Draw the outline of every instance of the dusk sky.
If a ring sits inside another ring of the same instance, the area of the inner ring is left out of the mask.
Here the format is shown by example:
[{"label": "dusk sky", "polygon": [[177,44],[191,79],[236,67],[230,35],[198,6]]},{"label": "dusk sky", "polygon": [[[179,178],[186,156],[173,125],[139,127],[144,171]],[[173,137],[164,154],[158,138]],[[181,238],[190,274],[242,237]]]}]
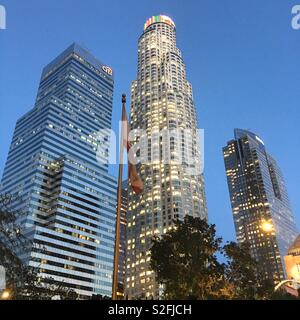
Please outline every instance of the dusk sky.
[{"label": "dusk sky", "polygon": [[153,15],[164,14],[170,16],[176,23],[178,44],[187,67],[187,77],[192,84],[198,113],[199,127],[205,129],[205,173],[209,220],[217,225],[218,234],[226,240],[235,239],[235,235],[221,148],[233,137],[233,129],[237,127],[252,131],[263,139],[267,149],[277,161],[283,172],[297,223],[300,228],[300,200],[299,196],[300,174],[299,165],[300,151],[300,88],[300,31],[291,29],[292,5],[300,4],[300,0],[193,0],[121,0],[87,0],[83,1],[65,0],[0,0],[7,10],[7,30],[0,30],[0,171],[2,175],[16,120],[33,107],[42,68],[72,43],[76,42],[88,49],[104,63],[112,67],[115,73],[115,87],[113,125],[116,129],[120,116],[120,96],[124,92],[130,95],[130,85],[137,72],[137,42],[147,18]]}]

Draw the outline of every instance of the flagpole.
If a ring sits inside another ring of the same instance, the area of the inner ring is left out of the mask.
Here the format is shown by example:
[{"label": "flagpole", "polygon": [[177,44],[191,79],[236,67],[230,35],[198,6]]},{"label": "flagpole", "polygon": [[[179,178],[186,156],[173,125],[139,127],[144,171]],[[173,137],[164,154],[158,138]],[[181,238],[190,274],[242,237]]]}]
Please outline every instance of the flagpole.
[{"label": "flagpole", "polygon": [[[118,280],[119,258],[120,235],[120,231],[121,213],[122,190],[122,185],[123,163],[123,154],[124,150],[123,141],[124,140],[123,133],[123,122],[121,128],[120,150],[119,169],[118,179],[117,200],[116,219],[115,230],[115,236],[114,259],[113,277],[112,290],[112,300],[117,300]],[[126,96],[124,93],[122,96],[122,121],[124,118],[123,112],[126,108]]]}]

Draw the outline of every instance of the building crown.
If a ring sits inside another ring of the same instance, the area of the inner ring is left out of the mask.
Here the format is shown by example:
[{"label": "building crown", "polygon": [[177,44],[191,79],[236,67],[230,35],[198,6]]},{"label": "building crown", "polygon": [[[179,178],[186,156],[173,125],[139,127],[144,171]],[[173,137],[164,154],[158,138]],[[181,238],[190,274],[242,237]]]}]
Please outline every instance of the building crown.
[{"label": "building crown", "polygon": [[174,27],[174,28],[176,27],[174,21],[169,17],[165,15],[156,15],[158,16],[153,16],[147,20],[144,26],[144,30],[145,30],[151,25],[155,23],[162,22],[160,23],[165,23]]}]

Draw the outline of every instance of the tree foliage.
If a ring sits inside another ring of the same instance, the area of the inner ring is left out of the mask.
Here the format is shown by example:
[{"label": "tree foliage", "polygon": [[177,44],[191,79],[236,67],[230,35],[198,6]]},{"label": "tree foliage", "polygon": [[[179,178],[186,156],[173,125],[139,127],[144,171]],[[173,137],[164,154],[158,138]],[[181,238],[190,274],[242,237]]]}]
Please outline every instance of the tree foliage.
[{"label": "tree foliage", "polygon": [[214,225],[208,225],[205,220],[197,219],[187,216],[184,223],[176,222],[175,228],[164,235],[160,238],[155,238],[152,249],[151,267],[156,272],[159,282],[165,285],[165,298],[170,299],[200,299],[215,298],[219,296],[222,285],[222,276],[224,272],[224,266],[218,262],[216,254],[220,249],[222,239],[216,236],[216,230]]},{"label": "tree foliage", "polygon": [[[246,300],[253,299],[263,299],[288,298],[288,294],[279,292],[275,293],[272,283],[266,281],[261,277],[258,263],[252,258],[248,245],[231,242],[222,246],[222,238],[216,236],[216,229],[215,225],[209,225],[206,221],[199,218],[194,218],[190,216],[186,216],[183,222],[177,221],[172,229],[162,236],[153,239],[153,245],[151,249],[151,267],[156,274],[157,281],[164,286],[164,299],[195,299],[199,300],[216,299],[242,299]],[[226,263],[220,263],[217,257],[222,254],[226,259]]]}]

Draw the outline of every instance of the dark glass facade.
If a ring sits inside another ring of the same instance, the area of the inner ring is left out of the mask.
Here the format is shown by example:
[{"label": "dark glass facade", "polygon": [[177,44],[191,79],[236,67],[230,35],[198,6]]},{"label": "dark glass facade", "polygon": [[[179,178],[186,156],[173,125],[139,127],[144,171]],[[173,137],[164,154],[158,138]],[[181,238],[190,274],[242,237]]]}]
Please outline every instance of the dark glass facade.
[{"label": "dark glass facade", "polygon": [[251,132],[245,130],[235,129],[235,139],[228,142],[226,147],[223,148],[223,152],[234,221],[237,239],[240,242],[245,242],[249,243],[253,257],[259,262],[263,277],[271,280],[276,283],[285,278],[284,256],[297,235],[297,230],[288,197],[282,173],[275,160],[266,150],[265,146],[261,138]]}]

